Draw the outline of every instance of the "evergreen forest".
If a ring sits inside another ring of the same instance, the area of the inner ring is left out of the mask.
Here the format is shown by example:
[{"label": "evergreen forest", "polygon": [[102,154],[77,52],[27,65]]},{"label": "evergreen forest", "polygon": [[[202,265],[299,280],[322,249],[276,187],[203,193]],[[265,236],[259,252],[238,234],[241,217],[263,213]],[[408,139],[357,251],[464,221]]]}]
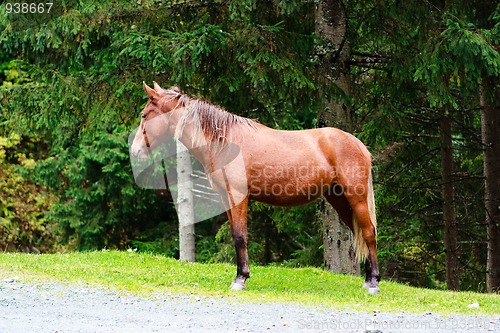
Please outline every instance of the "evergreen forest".
[{"label": "evergreen forest", "polygon": [[[275,129],[297,130],[329,125],[348,130],[366,144],[372,154],[378,225],[378,254],[382,277],[424,287],[488,292],[500,290],[500,5],[494,0],[408,0],[237,0],[60,0],[24,7],[15,5],[26,1],[6,0],[0,4],[0,251],[42,253],[112,249],[129,249],[179,258],[178,219],[171,197],[166,191],[142,189],[135,183],[129,157],[128,136],[139,124],[140,112],[148,100],[141,84],[155,81],[165,88],[175,85],[189,95],[206,99],[237,115],[251,118]],[[307,206],[283,208],[251,202],[249,216],[249,253],[252,263],[295,267],[324,265],[323,246],[322,200]],[[235,254],[226,214],[195,224],[196,262],[234,262]],[[331,22],[345,26],[340,43],[330,43],[318,30],[318,5],[331,9]],[[340,123],[319,121],[326,101],[340,101],[349,109],[349,129]],[[344,74],[350,89],[339,87],[335,76]],[[334,8],[341,8],[345,15],[337,17]]]}]

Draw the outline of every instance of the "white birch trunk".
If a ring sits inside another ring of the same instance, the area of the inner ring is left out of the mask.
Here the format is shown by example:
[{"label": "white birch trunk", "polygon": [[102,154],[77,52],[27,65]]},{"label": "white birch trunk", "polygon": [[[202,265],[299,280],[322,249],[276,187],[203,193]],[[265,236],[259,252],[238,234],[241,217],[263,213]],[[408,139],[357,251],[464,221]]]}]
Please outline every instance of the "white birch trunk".
[{"label": "white birch trunk", "polygon": [[191,177],[192,171],[192,167],[190,154],[186,147],[179,141],[177,141],[177,171],[178,185],[177,206],[177,210],[179,222],[179,248],[180,252],[179,259],[182,261],[195,262],[195,244],[194,219],[193,184]]}]

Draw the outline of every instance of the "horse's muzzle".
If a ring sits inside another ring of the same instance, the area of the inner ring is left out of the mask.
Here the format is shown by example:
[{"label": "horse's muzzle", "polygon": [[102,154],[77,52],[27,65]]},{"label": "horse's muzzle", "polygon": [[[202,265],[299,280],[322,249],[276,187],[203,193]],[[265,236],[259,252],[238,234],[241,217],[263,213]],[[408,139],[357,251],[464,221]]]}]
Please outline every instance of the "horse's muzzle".
[{"label": "horse's muzzle", "polygon": [[136,148],[132,147],[132,153],[133,157],[139,160],[141,160],[146,159],[147,155],[146,150],[140,147]]}]

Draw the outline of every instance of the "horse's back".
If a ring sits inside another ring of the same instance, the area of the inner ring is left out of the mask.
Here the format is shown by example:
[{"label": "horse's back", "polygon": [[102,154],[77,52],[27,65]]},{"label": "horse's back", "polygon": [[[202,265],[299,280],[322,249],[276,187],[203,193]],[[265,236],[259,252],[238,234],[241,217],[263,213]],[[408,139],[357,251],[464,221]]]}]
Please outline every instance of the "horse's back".
[{"label": "horse's back", "polygon": [[[248,138],[242,142],[242,150],[246,156],[245,162],[250,190],[250,198],[256,200],[278,205],[295,205],[309,202],[319,197],[350,170],[354,164],[354,169],[369,167],[369,154],[363,144],[351,134],[335,128],[324,128],[294,131],[283,131],[262,127],[255,132],[252,138]],[[368,165],[365,163],[368,156]]]},{"label": "horse's back", "polygon": [[273,164],[287,164],[293,166],[297,165],[299,166],[308,163],[321,163],[325,162],[331,165],[337,166],[340,164],[361,164],[365,167],[370,167],[371,163],[371,156],[365,145],[357,138],[353,135],[337,128],[331,127],[291,131],[283,130],[276,130],[262,125],[252,132],[251,136],[241,141],[242,150],[246,152],[248,165],[252,165],[255,161]]},{"label": "horse's back", "polygon": [[296,145],[295,150],[301,150],[320,151],[322,156],[328,160],[330,164],[337,165],[341,163],[356,164],[362,163],[365,167],[371,165],[371,155],[365,145],[356,137],[350,133],[334,127],[324,127],[320,128],[292,131],[276,131],[274,136],[279,137],[288,142],[294,142]]}]

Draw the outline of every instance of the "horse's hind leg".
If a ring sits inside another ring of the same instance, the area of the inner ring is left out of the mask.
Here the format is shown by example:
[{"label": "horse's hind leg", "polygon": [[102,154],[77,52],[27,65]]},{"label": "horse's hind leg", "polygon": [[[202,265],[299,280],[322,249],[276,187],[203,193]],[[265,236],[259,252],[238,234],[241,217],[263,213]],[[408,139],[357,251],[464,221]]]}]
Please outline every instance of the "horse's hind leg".
[{"label": "horse's hind leg", "polygon": [[[365,283],[363,287],[367,288],[370,294],[375,294],[380,292],[378,285],[380,278],[377,259],[376,248],[376,229],[371,220],[367,202],[365,200],[351,204],[356,221],[360,230],[362,238],[368,250],[365,260],[365,266],[366,276]],[[358,246],[361,243],[357,242]]]},{"label": "horse's hind leg", "polygon": [[[376,251],[376,230],[374,224],[372,224],[368,203],[368,197],[372,193],[365,193],[369,191],[355,191],[353,187],[345,186],[342,191],[337,190],[341,185],[336,184],[332,189],[336,189],[324,194],[325,197],[338,213],[343,222],[352,230],[355,236],[356,249],[357,253],[366,255],[365,264],[366,277],[364,287],[368,289],[369,293],[374,294],[379,292],[378,282],[380,281]],[[368,249],[367,253],[363,253],[364,246]],[[354,225],[353,216],[356,218],[356,225]]]},{"label": "horse's hind leg", "polygon": [[329,202],[331,206],[335,209],[343,223],[349,227],[354,234],[352,214],[352,210],[347,200],[343,194],[343,190],[341,188],[339,184],[333,184],[331,188],[324,194],[325,199]]},{"label": "horse's hind leg", "polygon": [[236,251],[237,261],[237,275],[231,286],[231,289],[236,290],[240,290],[245,289],[245,282],[250,276],[248,255],[247,246],[248,237],[247,226],[248,199],[244,199],[240,204],[230,208],[227,212],[230,224],[233,239]]},{"label": "horse's hind leg", "polygon": [[[346,197],[342,194],[336,193],[339,191],[332,191],[324,194],[325,198],[333,207],[337,212],[342,221],[350,228],[353,233],[355,233],[354,229],[353,220],[353,212],[351,207]],[[364,287],[369,289],[373,293],[378,292],[378,287],[372,283],[372,261],[370,253],[368,258],[365,259],[365,268],[366,276],[365,283]],[[374,278],[378,282],[379,278]],[[333,185],[338,187],[340,185]],[[376,256],[375,259],[376,262]]]}]

